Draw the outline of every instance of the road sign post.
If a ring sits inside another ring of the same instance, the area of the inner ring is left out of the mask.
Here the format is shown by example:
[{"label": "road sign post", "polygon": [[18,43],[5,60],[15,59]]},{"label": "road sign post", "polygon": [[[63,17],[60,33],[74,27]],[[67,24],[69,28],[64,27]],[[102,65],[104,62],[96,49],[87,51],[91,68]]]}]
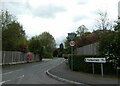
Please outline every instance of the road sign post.
[{"label": "road sign post", "polygon": [[103,64],[101,62],[101,75],[103,78]]},{"label": "road sign post", "polygon": [[85,60],[84,58],[85,62],[89,62],[92,63],[93,75],[94,73],[94,63],[101,63],[101,75],[103,78],[103,63],[106,63],[106,59],[104,58],[85,58]]},{"label": "road sign post", "polygon": [[74,56],[73,58],[74,53],[74,49],[75,43],[73,40],[76,36],[76,34],[74,33],[68,33],[69,40],[70,38],[71,40],[69,43],[69,44],[71,47],[71,68],[73,71],[73,60]]},{"label": "road sign post", "polygon": [[74,63],[73,65],[74,61],[73,62],[74,58],[73,60],[74,56],[73,58],[74,53],[74,49],[75,43],[74,41],[70,41],[69,45],[71,46],[71,56],[72,54],[71,62],[71,66],[72,64],[71,68],[73,71],[73,67]]},{"label": "road sign post", "polygon": [[93,76],[94,74],[94,63],[92,63],[92,64]]}]

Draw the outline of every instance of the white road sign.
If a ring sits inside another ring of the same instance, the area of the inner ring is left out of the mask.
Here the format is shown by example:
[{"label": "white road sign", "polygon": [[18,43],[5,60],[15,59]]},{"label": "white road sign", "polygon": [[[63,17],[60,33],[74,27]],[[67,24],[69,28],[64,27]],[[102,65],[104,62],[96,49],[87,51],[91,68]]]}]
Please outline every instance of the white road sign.
[{"label": "white road sign", "polygon": [[72,46],[75,46],[75,42],[74,41],[70,41],[69,45],[70,43],[70,46],[74,47]]},{"label": "white road sign", "polygon": [[85,58],[85,60],[84,58],[85,62],[89,62],[98,63],[106,63],[106,59],[104,58]]}]

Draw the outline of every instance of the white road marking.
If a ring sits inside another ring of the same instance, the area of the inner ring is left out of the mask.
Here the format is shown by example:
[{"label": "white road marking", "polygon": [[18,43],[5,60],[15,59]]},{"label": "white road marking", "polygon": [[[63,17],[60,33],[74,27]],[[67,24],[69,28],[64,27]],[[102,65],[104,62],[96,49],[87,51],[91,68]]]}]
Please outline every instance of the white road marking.
[{"label": "white road marking", "polygon": [[0,81],[0,85],[1,85],[7,81],[2,81],[1,83]]},{"label": "white road marking", "polygon": [[5,75],[10,74],[14,71],[10,71],[12,72],[9,72],[1,74],[1,75]]},{"label": "white road marking", "polygon": [[10,74],[17,71],[22,71],[24,69],[19,69],[17,70],[8,72],[0,74],[1,75],[5,75]]},{"label": "white road marking", "polygon": [[23,78],[24,76],[23,74],[22,76],[16,77],[19,78]]},{"label": "white road marking", "polygon": [[23,74],[22,76],[18,77],[19,79],[17,83],[18,84],[20,84],[21,80],[25,77],[24,76]]},{"label": "white road marking", "polygon": [[[16,78],[17,79],[19,79],[17,84],[20,84],[21,80],[23,79],[24,75],[20,76]],[[11,82],[9,81],[16,80],[14,79],[10,80],[8,80],[0,82],[0,86],[1,85],[6,82]]]}]

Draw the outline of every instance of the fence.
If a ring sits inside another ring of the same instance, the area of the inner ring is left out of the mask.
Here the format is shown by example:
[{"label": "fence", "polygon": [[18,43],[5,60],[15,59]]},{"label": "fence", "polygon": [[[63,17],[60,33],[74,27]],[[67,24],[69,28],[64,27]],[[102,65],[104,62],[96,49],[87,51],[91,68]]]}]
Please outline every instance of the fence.
[{"label": "fence", "polygon": [[[13,64],[24,63],[28,61],[28,60],[26,57],[27,53],[18,52],[14,51],[2,51],[2,65],[9,64]],[[32,54],[33,57],[30,59],[29,60],[31,62],[35,61],[39,61],[39,55],[36,55]]]},{"label": "fence", "polygon": [[89,54],[94,55],[98,54],[97,48],[98,44],[99,43],[96,43],[88,45],[78,48],[77,49],[77,54],[88,54],[91,55]]}]

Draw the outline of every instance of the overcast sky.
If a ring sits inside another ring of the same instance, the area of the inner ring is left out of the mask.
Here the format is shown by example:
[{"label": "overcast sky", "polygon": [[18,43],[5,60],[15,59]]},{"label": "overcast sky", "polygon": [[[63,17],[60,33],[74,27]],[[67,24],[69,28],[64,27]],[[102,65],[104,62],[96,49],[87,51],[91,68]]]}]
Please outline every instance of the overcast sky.
[{"label": "overcast sky", "polygon": [[69,32],[71,32],[76,31],[79,26],[84,24],[88,29],[89,31],[93,31],[94,28],[95,30],[95,21],[97,18],[97,13],[99,10],[103,11],[107,11],[109,14],[109,18],[114,21],[115,20],[117,20],[118,12],[118,1],[120,0],[0,0],[0,9],[6,10],[6,8],[9,12],[17,17],[19,22],[22,24],[26,33],[29,38],[33,36],[38,35],[43,32],[46,31],[50,32],[54,37],[58,45],[59,44],[65,39],[65,38]]}]

